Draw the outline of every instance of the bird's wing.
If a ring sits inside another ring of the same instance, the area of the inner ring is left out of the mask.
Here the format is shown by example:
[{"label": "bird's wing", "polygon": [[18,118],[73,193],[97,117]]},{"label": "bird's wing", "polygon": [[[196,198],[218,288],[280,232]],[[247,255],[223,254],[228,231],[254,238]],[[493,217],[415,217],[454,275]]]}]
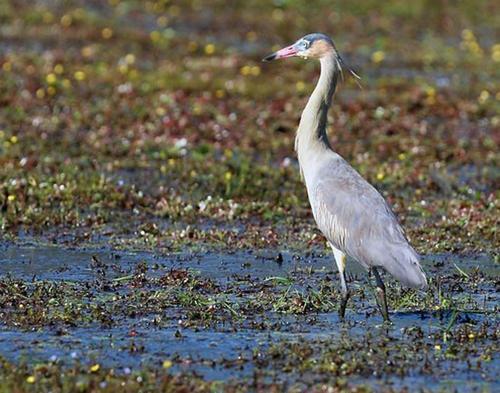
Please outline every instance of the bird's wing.
[{"label": "bird's wing", "polygon": [[380,266],[384,268],[403,282],[411,286],[421,287],[425,278],[418,262],[418,256],[408,242],[401,227],[388,205],[378,191],[365,180],[346,162],[342,159],[338,159],[321,168],[315,182],[311,185],[310,198],[314,216],[321,230],[327,238],[334,246],[357,260],[366,267],[375,266]]}]

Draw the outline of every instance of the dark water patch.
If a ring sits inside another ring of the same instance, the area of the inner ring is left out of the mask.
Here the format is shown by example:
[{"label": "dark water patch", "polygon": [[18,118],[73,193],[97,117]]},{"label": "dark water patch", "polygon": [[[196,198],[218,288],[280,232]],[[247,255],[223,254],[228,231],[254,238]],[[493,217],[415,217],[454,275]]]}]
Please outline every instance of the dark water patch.
[{"label": "dark water patch", "polygon": [[92,280],[98,276],[98,266],[110,271],[110,278],[119,278],[122,273],[130,272],[138,263],[143,262],[154,270],[163,269],[191,269],[206,277],[216,279],[230,279],[233,275],[244,276],[250,274],[254,277],[263,278],[278,276],[302,269],[325,270],[332,272],[333,266],[331,256],[317,257],[300,257],[278,252],[242,252],[223,254],[214,253],[192,254],[173,254],[159,255],[147,252],[137,252],[115,251],[107,249],[83,249],[31,246],[15,246],[4,244],[0,252],[0,274],[22,279],[55,280],[67,280],[71,281]]},{"label": "dark water patch", "polygon": [[[254,277],[265,278],[289,274],[295,272],[310,272],[335,273],[336,269],[332,255],[319,253],[297,254],[274,250],[229,252],[224,254],[215,252],[197,253],[173,253],[157,254],[150,252],[136,252],[113,250],[106,248],[66,248],[38,245],[26,245],[20,246],[4,242],[0,247],[0,274],[26,279],[35,276],[39,279],[78,280],[95,278],[92,267],[97,259],[105,268],[119,270],[130,270],[140,262],[144,262],[150,267],[170,269],[184,268],[199,271],[201,275],[216,279],[228,278],[235,274],[239,275],[247,273]],[[448,254],[423,255],[422,265],[432,274],[467,273],[479,268],[483,272],[493,275],[500,273],[500,267],[486,254],[463,256]],[[347,267],[349,273],[353,275],[362,275],[365,271],[354,261],[350,261]]]}]

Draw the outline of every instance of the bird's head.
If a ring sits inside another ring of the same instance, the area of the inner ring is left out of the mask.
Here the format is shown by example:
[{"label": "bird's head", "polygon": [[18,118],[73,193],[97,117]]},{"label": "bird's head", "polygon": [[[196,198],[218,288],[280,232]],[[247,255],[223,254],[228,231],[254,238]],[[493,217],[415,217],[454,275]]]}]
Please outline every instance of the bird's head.
[{"label": "bird's head", "polygon": [[267,56],[263,60],[265,63],[273,60],[297,56],[304,58],[313,58],[320,59],[323,57],[336,53],[335,47],[332,40],[327,35],[320,33],[312,33],[301,38],[291,45],[277,51]]}]

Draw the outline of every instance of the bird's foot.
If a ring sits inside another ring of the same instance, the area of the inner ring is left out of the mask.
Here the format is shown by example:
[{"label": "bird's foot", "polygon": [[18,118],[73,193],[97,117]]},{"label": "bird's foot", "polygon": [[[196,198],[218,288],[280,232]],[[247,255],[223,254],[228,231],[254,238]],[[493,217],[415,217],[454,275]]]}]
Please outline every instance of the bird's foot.
[{"label": "bird's foot", "polygon": [[389,316],[388,308],[386,298],[385,291],[379,287],[375,289],[375,295],[378,307],[381,313],[384,320],[384,322],[391,322]]},{"label": "bird's foot", "polygon": [[345,321],[345,316],[346,306],[348,301],[350,297],[350,292],[348,291],[344,293],[343,292],[339,310],[339,316],[341,321]]}]

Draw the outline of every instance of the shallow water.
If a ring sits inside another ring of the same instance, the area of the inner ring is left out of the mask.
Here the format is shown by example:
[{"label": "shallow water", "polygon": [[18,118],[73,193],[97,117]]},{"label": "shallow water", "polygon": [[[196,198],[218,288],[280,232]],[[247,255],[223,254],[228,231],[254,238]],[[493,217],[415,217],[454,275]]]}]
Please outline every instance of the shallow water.
[{"label": "shallow water", "polygon": [[[137,263],[144,261],[150,266],[157,265],[164,269],[191,269],[199,272],[204,277],[223,280],[235,274],[242,275],[249,274],[254,277],[263,278],[282,275],[298,270],[311,268],[316,270],[333,271],[334,267],[331,255],[306,257],[270,251],[260,252],[244,252],[224,254],[211,253],[197,254],[178,254],[158,255],[146,252],[132,252],[114,251],[103,249],[79,249],[52,247],[26,246],[15,246],[3,245],[0,249],[0,274],[8,274],[13,277],[23,279],[79,281],[84,280],[93,280],[97,278],[98,272],[91,268],[92,258],[97,257],[106,267],[119,267],[110,272],[112,278],[120,277],[124,273],[129,273]],[[275,262],[280,255],[284,258],[282,262]],[[354,267],[355,272],[361,272],[360,267]]]},{"label": "shallow water", "polygon": [[[0,328],[0,354],[9,360],[33,362],[50,360],[70,364],[77,361],[87,363],[97,362],[124,372],[141,367],[160,367],[164,360],[173,360],[172,372],[195,373],[211,380],[251,379],[258,375],[266,381],[286,381],[297,384],[321,381],[325,376],[316,372],[289,372],[281,362],[277,365],[266,355],[273,346],[293,347],[294,343],[304,343],[321,356],[322,346],[336,345],[343,340],[358,342],[370,337],[389,339],[401,344],[406,342],[408,329],[418,326],[424,334],[423,344],[432,348],[431,335],[442,332],[454,317],[454,326],[468,325],[477,326],[483,323],[496,324],[496,317],[489,312],[461,312],[454,316],[452,311],[426,311],[400,310],[393,313],[391,327],[384,326],[370,299],[354,299],[346,323],[341,323],[336,312],[306,312],[302,314],[279,313],[273,310],[250,312],[240,322],[217,320],[209,324],[185,325],[190,309],[179,304],[136,316],[116,315],[111,326],[103,326],[96,321],[69,326],[15,326],[5,322]],[[78,286],[87,285],[96,296],[108,296],[99,281],[118,282],[134,275],[138,264],[145,261],[147,268],[146,277],[159,278],[170,271],[186,270],[195,276],[216,283],[221,292],[227,291],[233,306],[246,296],[260,296],[252,291],[252,285],[259,283],[264,287],[278,280],[293,280],[292,290],[306,291],[318,281],[326,278],[338,285],[331,255],[296,255],[272,251],[254,252],[155,255],[147,252],[130,252],[101,249],[69,249],[31,245],[22,246],[3,244],[0,248],[0,276],[7,280],[29,282],[63,282]],[[493,377],[500,372],[500,362],[495,351],[492,360],[484,364],[481,372],[471,371],[466,361],[440,361],[435,374],[425,375],[420,372],[408,372],[402,377],[389,373],[382,377],[357,374],[352,375],[353,380],[389,383],[400,386],[444,388],[449,384],[459,390],[499,386]],[[479,267],[487,276],[498,277],[499,266],[486,256],[464,257],[445,255],[424,256],[423,264],[430,274],[472,274]],[[483,282],[472,297],[486,310],[494,310],[498,304],[498,294],[489,282]],[[356,288],[366,285],[363,272],[358,266],[351,264],[351,285]],[[115,293],[135,293],[141,290],[123,286]],[[479,344],[485,348],[496,348],[495,343],[490,340]],[[277,293],[283,285],[266,289]],[[154,322],[160,317],[161,323]]]},{"label": "shallow water", "polygon": [[[248,251],[221,254],[217,253],[175,253],[160,255],[149,252],[136,252],[113,250],[99,248],[95,249],[87,248],[82,249],[32,245],[20,245],[0,244],[0,274],[22,279],[35,278],[39,280],[60,280],[71,281],[92,280],[96,278],[97,271],[91,268],[92,258],[96,257],[106,266],[119,268],[111,272],[114,278],[119,277],[124,272],[130,272],[137,263],[144,261],[150,266],[156,266],[166,269],[192,269],[198,271],[203,276],[215,279],[223,279],[235,274],[246,274],[260,278],[279,276],[298,271],[311,269],[327,273],[337,271],[331,254],[312,253],[301,255],[269,250],[252,252]],[[447,254],[423,256],[422,265],[433,271],[447,272],[457,266],[466,272],[478,267],[490,274],[500,274],[500,266],[486,255],[458,256]],[[365,271],[353,260],[346,266],[349,274],[360,275]]]}]

